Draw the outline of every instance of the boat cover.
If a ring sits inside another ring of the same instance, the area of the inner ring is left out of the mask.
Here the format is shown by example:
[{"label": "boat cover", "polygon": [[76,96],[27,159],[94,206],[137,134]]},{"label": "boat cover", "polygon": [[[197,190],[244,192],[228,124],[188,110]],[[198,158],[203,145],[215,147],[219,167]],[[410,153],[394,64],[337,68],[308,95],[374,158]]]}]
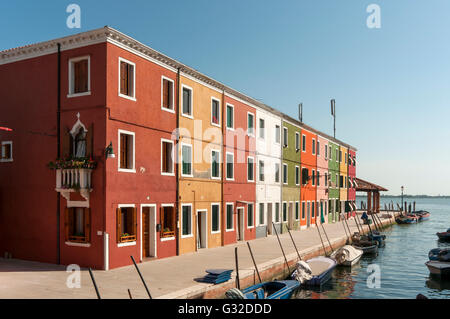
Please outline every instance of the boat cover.
[{"label": "boat cover", "polygon": [[350,245],[345,245],[333,253],[331,256],[332,257],[340,264],[344,263],[346,261],[351,261],[355,259],[360,256],[363,252],[360,250]]},{"label": "boat cover", "polygon": [[312,271],[310,267],[307,262],[302,261],[298,261],[296,267],[296,268],[292,274],[292,278],[296,280],[301,283],[303,283],[311,279],[312,277]]}]

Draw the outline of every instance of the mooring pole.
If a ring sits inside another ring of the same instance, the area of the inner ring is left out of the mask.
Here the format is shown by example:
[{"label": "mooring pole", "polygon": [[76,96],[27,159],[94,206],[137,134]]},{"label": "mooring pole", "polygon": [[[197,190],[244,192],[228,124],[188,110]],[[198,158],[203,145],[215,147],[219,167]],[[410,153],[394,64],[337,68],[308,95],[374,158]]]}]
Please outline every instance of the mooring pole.
[{"label": "mooring pole", "polygon": [[129,299],[133,299],[129,288],[128,291]]},{"label": "mooring pole", "polygon": [[291,234],[289,227],[287,227],[288,232],[293,243],[294,247],[296,250],[299,260],[303,260],[302,259],[300,255],[294,240]]},{"label": "mooring pole", "polygon": [[345,223],[347,226],[349,234],[349,240],[350,244],[352,242],[351,237],[351,231],[348,223],[346,218],[344,218]]},{"label": "mooring pole", "polygon": [[[348,238],[347,230],[344,223],[344,220],[342,220],[342,224],[346,235],[348,242],[349,240],[349,236]],[[341,215],[342,217],[342,212]]]},{"label": "mooring pole", "polygon": [[239,289],[240,289],[239,271],[238,262],[238,247],[235,247],[235,258],[236,274],[236,288]]},{"label": "mooring pole", "polygon": [[325,256],[327,256],[327,252],[322,238],[319,227],[316,227],[318,231],[319,235],[323,248]]},{"label": "mooring pole", "polygon": [[354,217],[354,220],[358,230],[358,233],[361,233],[357,220],[357,216],[358,218],[357,213]]},{"label": "mooring pole", "polygon": [[100,296],[98,288],[91,268],[89,268],[89,273],[95,289],[97,296],[98,299],[101,299],[101,296]]},{"label": "mooring pole", "polygon": [[143,284],[146,290],[150,300],[151,298],[152,300],[152,297],[149,290],[143,277],[137,265],[133,256],[130,256],[138,273]]},{"label": "mooring pole", "polygon": [[[322,228],[326,238],[327,238],[327,240],[332,251],[333,254],[334,250],[328,237],[324,227],[322,223]],[[317,224],[316,227],[318,227]]]},{"label": "mooring pole", "polygon": [[257,267],[257,265],[254,258],[249,242],[247,242],[247,244],[252,260],[257,274],[259,279],[260,284],[262,281],[259,271]]},{"label": "mooring pole", "polygon": [[289,273],[290,275],[290,270],[286,256],[284,252],[284,250],[281,243],[279,236],[274,223],[272,222],[274,230],[276,234],[279,244],[285,260],[287,268],[288,268]]}]

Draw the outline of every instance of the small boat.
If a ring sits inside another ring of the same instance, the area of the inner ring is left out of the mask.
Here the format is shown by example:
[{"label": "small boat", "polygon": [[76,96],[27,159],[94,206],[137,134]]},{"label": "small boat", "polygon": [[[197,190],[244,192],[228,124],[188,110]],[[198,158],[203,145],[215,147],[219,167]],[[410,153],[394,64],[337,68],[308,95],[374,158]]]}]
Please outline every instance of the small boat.
[{"label": "small boat", "polygon": [[380,248],[385,246],[385,240],[386,236],[384,235],[377,234],[374,232],[370,234],[369,233],[367,237],[369,241],[376,241],[378,245],[379,249]]},{"label": "small boat", "polygon": [[[359,232],[355,232],[352,236],[352,238],[353,246],[358,249],[362,249],[365,255],[366,254],[377,253],[378,251],[378,247],[384,247],[385,245],[384,239],[386,238],[385,235],[381,235],[377,232],[373,232],[372,234],[366,235],[360,235]],[[376,246],[376,249],[372,247],[372,246]]]},{"label": "small boat", "polygon": [[424,221],[429,219],[431,214],[429,212],[422,210],[418,211],[416,211],[411,213],[411,214],[419,217],[418,222]]},{"label": "small boat", "polygon": [[450,275],[450,262],[444,262],[440,261],[430,260],[425,263],[429,270],[431,275],[437,276],[440,277],[449,277]]},{"label": "small boat", "polygon": [[354,247],[350,245],[345,245],[331,254],[330,257],[331,258],[335,259],[338,265],[341,266],[346,266],[350,267],[356,264],[360,259],[363,254],[363,251]]},{"label": "small boat", "polygon": [[450,228],[445,232],[439,232],[435,234],[438,236],[439,240],[445,241],[446,240],[450,241]]},{"label": "small boat", "polygon": [[378,253],[378,244],[377,242],[373,242],[369,244],[363,243],[365,242],[361,242],[357,244],[353,244],[353,248],[354,247],[363,251],[363,255],[376,254]]},{"label": "small boat", "polygon": [[430,250],[428,256],[429,256],[429,260],[432,261],[450,262],[450,248],[437,248]]},{"label": "small boat", "polygon": [[281,281],[271,281],[253,285],[249,287],[242,290],[235,288],[230,289],[225,293],[226,299],[289,299],[294,291],[301,286],[299,282],[295,280],[285,280]]},{"label": "small boat", "polygon": [[318,256],[310,259],[305,262],[300,260],[297,264],[297,267],[291,275],[291,278],[299,281],[302,285],[307,286],[320,286],[327,282],[331,277],[332,272],[337,265],[336,261],[334,259],[322,256]]},{"label": "small boat", "polygon": [[419,221],[419,217],[415,215],[411,215],[410,214],[406,215],[400,216],[395,219],[398,225],[399,224],[409,224],[416,223]]}]

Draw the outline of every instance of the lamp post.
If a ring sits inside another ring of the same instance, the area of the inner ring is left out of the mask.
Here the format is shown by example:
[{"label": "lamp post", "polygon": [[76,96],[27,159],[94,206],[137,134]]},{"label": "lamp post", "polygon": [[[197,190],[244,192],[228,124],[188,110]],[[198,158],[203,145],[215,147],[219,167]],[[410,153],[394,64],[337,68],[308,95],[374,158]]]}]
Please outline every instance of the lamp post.
[{"label": "lamp post", "polygon": [[402,209],[402,213],[404,209],[403,195],[404,187],[405,186],[401,186],[401,193],[402,207],[401,205]]}]

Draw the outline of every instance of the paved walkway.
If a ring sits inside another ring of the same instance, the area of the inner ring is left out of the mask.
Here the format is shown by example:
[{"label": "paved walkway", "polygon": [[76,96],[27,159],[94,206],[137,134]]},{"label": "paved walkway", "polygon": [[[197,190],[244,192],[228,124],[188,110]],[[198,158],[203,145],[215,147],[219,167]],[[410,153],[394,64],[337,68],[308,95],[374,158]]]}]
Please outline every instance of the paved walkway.
[{"label": "paved walkway", "polygon": [[[196,253],[145,262],[138,265],[154,298],[186,298],[189,294],[200,289],[205,289],[211,285],[197,282],[192,279],[205,276],[205,269],[212,268],[235,269],[234,248],[238,247],[240,272],[247,270],[253,272],[253,264],[245,242],[209,249],[201,250]],[[83,269],[81,273],[81,288],[68,288],[66,282],[69,274],[63,266],[10,259],[0,259],[0,299],[9,298],[97,298],[87,269]],[[147,294],[133,265],[107,271],[93,271],[102,298],[129,298],[127,289],[130,289],[133,298],[148,298]],[[284,260],[277,240],[276,235],[249,241],[259,269],[266,266],[275,260]],[[291,232],[298,249],[304,254],[322,247],[316,227],[304,230]],[[333,224],[326,224],[325,229],[332,244],[345,238],[344,225],[340,222]],[[283,247],[289,259],[297,256],[289,234],[285,233],[280,236]],[[357,231],[355,221],[351,218],[348,222],[352,232]]]}]

